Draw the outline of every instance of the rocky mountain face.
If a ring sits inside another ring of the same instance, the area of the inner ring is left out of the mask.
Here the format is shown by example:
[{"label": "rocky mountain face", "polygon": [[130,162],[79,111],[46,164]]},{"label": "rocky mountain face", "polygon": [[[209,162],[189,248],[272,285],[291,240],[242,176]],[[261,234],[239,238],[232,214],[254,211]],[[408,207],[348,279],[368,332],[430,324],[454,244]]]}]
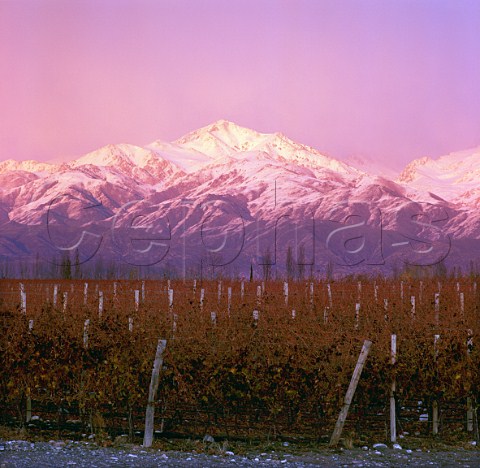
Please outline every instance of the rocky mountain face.
[{"label": "rocky mountain face", "polygon": [[480,191],[476,182],[480,177],[480,149],[453,154],[434,160],[424,158],[411,162],[397,178],[365,164],[354,166],[322,154],[312,148],[295,142],[280,133],[263,134],[223,120],[190,133],[172,143],[156,141],[144,148],[128,144],[110,145],[65,164],[57,165],[37,162],[8,160],[0,162],[0,260],[5,274],[31,274],[36,268],[47,274],[68,258],[84,271],[109,268],[117,274],[140,269],[147,273],[196,276],[218,274],[241,276],[249,274],[251,264],[256,276],[311,275],[322,276],[333,271],[337,275],[386,273],[411,268],[432,267],[445,264],[470,269],[480,255],[480,221],[479,217]]}]

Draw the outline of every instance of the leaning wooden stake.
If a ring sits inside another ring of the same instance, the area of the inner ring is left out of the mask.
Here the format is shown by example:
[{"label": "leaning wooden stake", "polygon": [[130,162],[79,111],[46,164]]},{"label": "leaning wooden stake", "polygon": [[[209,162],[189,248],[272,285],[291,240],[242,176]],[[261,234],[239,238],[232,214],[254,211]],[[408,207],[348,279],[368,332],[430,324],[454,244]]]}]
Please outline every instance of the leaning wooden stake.
[{"label": "leaning wooden stake", "polygon": [[337,420],[329,445],[333,447],[337,445],[341,436],[344,424],[347,417],[349,408],[351,403],[363,369],[367,357],[372,343],[371,341],[365,340],[355,368],[346,394],[344,404]]},{"label": "leaning wooden stake", "polygon": [[147,404],[145,422],[145,428],[143,446],[146,447],[151,447],[153,441],[154,423],[155,399],[159,383],[159,375],[163,362],[163,353],[166,347],[167,341],[160,339],[158,342],[156,352],[152,373],[151,382],[150,382],[148,402]]},{"label": "leaning wooden stake", "polygon": [[[396,385],[396,381],[394,377],[391,384],[390,401],[390,430],[391,442],[396,442],[396,406],[395,401]],[[396,362],[397,340],[396,334],[391,334],[391,362],[393,366]]]},{"label": "leaning wooden stake", "polygon": [[[432,404],[432,431],[433,435],[438,435],[439,431],[439,405],[437,400],[435,399]],[[438,350],[437,343],[440,338],[440,335],[436,334],[435,336],[434,334],[434,358],[436,362],[436,360],[438,356]]]},{"label": "leaning wooden stake", "polygon": [[[475,412],[473,406],[472,398],[469,396],[467,399],[467,432],[474,432],[474,428]],[[467,347],[467,354],[469,357],[473,348],[473,333],[471,329],[468,330]]]}]

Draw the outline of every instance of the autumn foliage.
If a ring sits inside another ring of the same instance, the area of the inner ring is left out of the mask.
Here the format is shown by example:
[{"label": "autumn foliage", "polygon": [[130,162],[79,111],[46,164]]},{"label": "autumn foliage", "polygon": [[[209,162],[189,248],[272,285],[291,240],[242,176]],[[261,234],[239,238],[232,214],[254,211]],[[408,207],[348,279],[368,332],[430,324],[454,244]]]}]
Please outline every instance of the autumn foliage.
[{"label": "autumn foliage", "polygon": [[[363,341],[368,338],[373,344],[355,396],[352,418],[360,417],[372,408],[384,415],[392,380],[396,380],[398,407],[412,400],[454,402],[462,414],[467,396],[477,403],[480,384],[480,352],[477,343],[480,320],[480,294],[471,278],[456,280],[423,280],[340,281],[331,283],[331,298],[325,282],[290,282],[288,301],[284,297],[283,282],[245,283],[242,298],[240,281],[198,281],[194,291],[193,280],[171,282],[174,303],[170,308],[167,281],[89,281],[85,297],[85,281],[23,280],[27,310],[21,305],[20,281],[4,280],[0,281],[0,348],[2,367],[0,378],[1,408],[23,411],[26,396],[31,397],[33,409],[45,405],[68,409],[86,420],[93,412],[108,415],[137,415],[136,426],[141,426],[141,414],[146,404],[153,360],[158,339],[168,339],[156,410],[158,428],[167,431],[189,431],[244,435],[256,431],[322,436],[329,431],[340,408]],[[397,363],[391,364],[391,334],[397,334]],[[201,288],[205,290],[203,305],[200,301]],[[53,298],[55,284],[57,288],[56,304]],[[103,304],[99,304],[99,292],[103,294]],[[440,293],[437,305],[434,293]]]}]

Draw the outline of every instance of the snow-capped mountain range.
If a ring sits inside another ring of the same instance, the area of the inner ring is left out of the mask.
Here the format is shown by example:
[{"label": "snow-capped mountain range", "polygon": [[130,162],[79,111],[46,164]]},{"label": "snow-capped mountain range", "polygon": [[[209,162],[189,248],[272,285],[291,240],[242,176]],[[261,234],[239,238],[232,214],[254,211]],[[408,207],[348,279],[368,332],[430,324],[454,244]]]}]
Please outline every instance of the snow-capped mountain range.
[{"label": "snow-capped mountain range", "polygon": [[313,148],[297,143],[280,133],[264,134],[221,120],[188,134],[174,142],[156,141],[144,147],[127,144],[109,145],[67,163],[51,164],[33,161],[0,160],[0,259],[12,263],[53,263],[68,254],[87,268],[97,262],[125,265],[125,269],[149,265],[158,272],[197,275],[212,271],[233,275],[247,274],[252,264],[258,277],[265,273],[284,275],[289,246],[298,271],[322,276],[327,269],[343,274],[388,272],[406,265],[432,265],[440,262],[466,267],[480,255],[479,222],[480,189],[476,182],[480,177],[480,148],[451,154],[436,160],[424,158],[413,161],[398,175],[361,161],[343,162],[322,154]]}]

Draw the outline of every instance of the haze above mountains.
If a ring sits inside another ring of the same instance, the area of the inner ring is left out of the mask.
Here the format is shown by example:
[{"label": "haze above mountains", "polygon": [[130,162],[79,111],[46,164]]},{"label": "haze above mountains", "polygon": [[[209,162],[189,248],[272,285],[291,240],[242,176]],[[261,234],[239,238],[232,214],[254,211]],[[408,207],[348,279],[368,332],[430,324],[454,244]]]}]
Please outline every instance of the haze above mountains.
[{"label": "haze above mountains", "polygon": [[299,270],[323,275],[329,263],[339,274],[388,272],[406,264],[429,265],[441,262],[466,267],[479,255],[480,222],[477,208],[480,203],[480,148],[450,154],[435,160],[424,158],[413,161],[398,175],[375,164],[358,161],[342,162],[292,140],[280,133],[264,134],[221,120],[188,134],[172,143],[157,141],[143,147],[127,144],[109,145],[67,163],[59,164],[8,160],[0,161],[0,257],[13,262],[49,261],[70,252],[86,265],[101,261],[134,267],[152,265],[158,270],[174,274],[196,275],[209,269],[235,275],[245,274],[253,264],[259,277],[268,270],[284,275],[286,252],[290,244]]}]

